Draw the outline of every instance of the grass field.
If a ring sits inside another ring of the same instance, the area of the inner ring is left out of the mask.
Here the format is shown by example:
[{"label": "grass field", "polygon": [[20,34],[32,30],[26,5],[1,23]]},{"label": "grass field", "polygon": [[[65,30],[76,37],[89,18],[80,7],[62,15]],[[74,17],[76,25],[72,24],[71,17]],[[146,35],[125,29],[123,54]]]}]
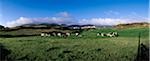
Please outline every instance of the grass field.
[{"label": "grass field", "polygon": [[[85,31],[82,33],[83,37],[74,37],[74,36],[66,38],[54,37],[42,37],[38,36],[22,37],[4,38],[0,38],[0,43],[4,45],[11,53],[8,56],[9,59],[16,61],[134,61],[135,57],[136,58],[138,47],[138,35],[140,31],[141,33],[141,43],[143,43],[148,46],[149,44],[149,28],[143,28],[117,29],[105,28],[107,29],[100,29]],[[116,31],[119,33],[119,37],[112,37],[114,38],[106,37],[97,37],[96,34],[98,32],[113,32],[111,31]]]}]

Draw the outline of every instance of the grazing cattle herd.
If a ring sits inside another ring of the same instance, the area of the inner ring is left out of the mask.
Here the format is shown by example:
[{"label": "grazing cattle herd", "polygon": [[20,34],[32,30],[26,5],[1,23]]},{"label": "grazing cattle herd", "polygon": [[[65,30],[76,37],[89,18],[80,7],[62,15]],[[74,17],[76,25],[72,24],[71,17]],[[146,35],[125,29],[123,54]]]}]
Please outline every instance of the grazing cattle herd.
[{"label": "grazing cattle herd", "polygon": [[[42,32],[41,35],[42,37],[47,36],[51,36],[64,37],[68,37],[72,35],[79,37],[82,37],[84,35],[81,35],[81,32],[73,32],[75,33],[68,32],[54,31],[52,32]],[[118,37],[118,35],[119,37],[118,32],[115,32],[103,33],[102,32],[100,33],[101,32],[97,33],[97,36],[106,37]]]},{"label": "grazing cattle herd", "polygon": [[72,33],[74,35],[80,37],[82,36],[80,33],[80,32],[71,33],[67,32],[54,31],[52,32],[42,32],[41,34],[42,38],[44,36],[54,36],[63,37],[67,37],[71,36]]},{"label": "grazing cattle herd", "polygon": [[119,37],[118,32],[111,32],[107,33],[97,33],[97,36],[108,37],[118,37],[118,35]]}]

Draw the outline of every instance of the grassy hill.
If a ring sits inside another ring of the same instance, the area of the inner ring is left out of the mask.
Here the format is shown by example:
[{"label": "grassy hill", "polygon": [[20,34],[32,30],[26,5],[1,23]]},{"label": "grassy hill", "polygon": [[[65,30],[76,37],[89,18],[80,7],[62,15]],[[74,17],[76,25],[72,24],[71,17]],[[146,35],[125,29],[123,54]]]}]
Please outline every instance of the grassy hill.
[{"label": "grassy hill", "polygon": [[116,25],[115,28],[123,29],[124,28],[140,28],[149,27],[150,25],[150,23],[145,22],[142,22],[138,23],[133,23],[121,24]]},{"label": "grassy hill", "polygon": [[[124,29],[106,28],[102,28],[94,30],[85,31],[82,33],[83,37],[78,37],[72,36],[67,38],[57,37],[42,37],[38,36],[22,37],[4,38],[0,38],[0,43],[5,46],[5,48],[12,52],[6,57],[10,60],[18,61],[22,60],[20,61],[133,61],[136,59],[138,47],[138,35],[140,31],[141,33],[141,43],[148,46],[149,44],[149,28],[145,28],[147,27],[143,28],[128,28]],[[119,37],[109,38],[111,37],[97,37],[96,34],[98,32],[102,32],[106,33],[109,32],[113,32],[111,31],[116,31],[119,33]],[[17,31],[10,32],[11,33],[15,34],[20,33],[24,33],[29,32],[31,31],[22,31],[23,30],[15,32]],[[5,32],[2,32],[0,34],[4,34]],[[6,33],[10,33],[9,32],[6,32]]]}]

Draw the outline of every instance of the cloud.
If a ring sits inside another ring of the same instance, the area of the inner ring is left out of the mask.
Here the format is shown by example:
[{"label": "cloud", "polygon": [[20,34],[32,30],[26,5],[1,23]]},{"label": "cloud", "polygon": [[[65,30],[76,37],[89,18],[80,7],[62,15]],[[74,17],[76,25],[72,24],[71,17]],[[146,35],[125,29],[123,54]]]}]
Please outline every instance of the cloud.
[{"label": "cloud", "polygon": [[82,19],[78,21],[75,22],[72,18],[68,17],[70,18],[58,17],[52,17],[38,18],[30,18],[20,17],[20,18],[14,21],[10,22],[7,23],[8,28],[9,27],[13,27],[24,24],[37,23],[50,23],[65,24],[70,24],[68,25],[74,24],[78,24],[82,25],[86,24],[101,25],[115,25],[124,23],[128,23],[141,22],[149,22],[145,20],[146,21],[139,20],[125,19],[121,19],[107,18],[96,18],[86,19]]},{"label": "cloud", "polygon": [[[11,27],[13,27],[25,24],[38,23],[51,23],[64,24],[68,24],[69,25],[74,24],[78,24],[82,25],[86,24],[101,25],[115,25],[123,23],[127,23],[142,22],[148,22],[148,19],[144,19],[141,17],[139,15],[137,19],[137,17],[135,18],[97,18],[83,19],[79,19],[77,20],[71,16],[68,12],[62,12],[58,13],[58,16],[51,17],[37,18],[33,18],[21,17],[16,20],[12,21],[6,23],[6,26]],[[134,17],[136,16],[131,15]],[[134,15],[136,15],[135,12]],[[139,19],[140,18],[142,19]]]},{"label": "cloud", "polygon": [[13,27],[25,24],[38,23],[51,23],[64,24],[73,24],[74,22],[74,18],[70,16],[67,12],[62,12],[58,14],[61,16],[51,17],[37,18],[32,18],[20,17],[19,19],[9,22],[6,23],[6,26],[11,27]]},{"label": "cloud", "polygon": [[14,21],[9,22],[8,21],[6,25],[9,27],[12,27],[24,24],[32,23],[33,21],[31,19],[23,17],[20,17],[20,18]]}]

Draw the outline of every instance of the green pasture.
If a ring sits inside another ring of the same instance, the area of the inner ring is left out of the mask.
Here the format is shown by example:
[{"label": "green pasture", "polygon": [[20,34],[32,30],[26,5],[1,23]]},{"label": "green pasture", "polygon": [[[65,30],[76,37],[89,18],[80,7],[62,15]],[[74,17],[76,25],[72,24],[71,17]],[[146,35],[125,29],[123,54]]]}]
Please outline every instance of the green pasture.
[{"label": "green pasture", "polygon": [[[104,28],[100,28],[100,29],[85,31],[82,32],[83,37],[79,37],[71,36],[66,38],[60,37],[43,37],[37,36],[23,37],[19,37],[7,38],[1,37],[0,39],[0,43],[5,46],[5,48],[12,52],[8,55],[9,60],[10,59],[16,61],[134,61],[135,57],[136,59],[138,44],[138,40],[139,32],[141,32],[141,43],[143,43],[148,46],[149,44],[149,28],[142,28],[126,29],[122,29]],[[104,33],[113,32],[111,31],[115,31],[119,33],[119,37],[104,37],[96,36],[97,33],[100,32]],[[0,34],[4,34],[2,31]],[[10,33],[5,33],[5,34],[9,34]]]}]

